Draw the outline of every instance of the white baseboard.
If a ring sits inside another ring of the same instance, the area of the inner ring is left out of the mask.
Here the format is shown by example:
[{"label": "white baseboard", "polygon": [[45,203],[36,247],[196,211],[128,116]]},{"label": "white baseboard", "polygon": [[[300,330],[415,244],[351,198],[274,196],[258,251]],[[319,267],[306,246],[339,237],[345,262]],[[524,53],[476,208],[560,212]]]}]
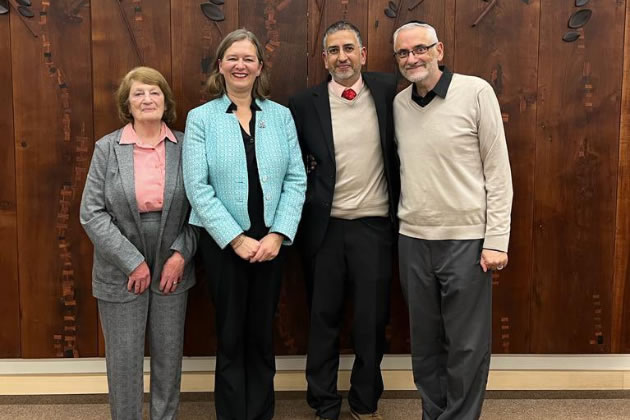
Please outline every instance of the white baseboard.
[{"label": "white baseboard", "polygon": [[[630,390],[630,355],[495,355],[492,359],[487,390]],[[0,395],[81,394],[107,393],[107,383],[104,358],[74,359],[0,359]],[[215,359],[211,357],[183,358],[182,392],[213,392]],[[386,390],[415,390],[409,355],[387,355],[381,365]],[[276,391],[302,391],[307,388],[304,376],[305,356],[279,356],[277,360]],[[338,386],[340,390],[348,390],[353,356],[341,356]],[[145,362],[145,390],[149,387],[148,358]]]}]

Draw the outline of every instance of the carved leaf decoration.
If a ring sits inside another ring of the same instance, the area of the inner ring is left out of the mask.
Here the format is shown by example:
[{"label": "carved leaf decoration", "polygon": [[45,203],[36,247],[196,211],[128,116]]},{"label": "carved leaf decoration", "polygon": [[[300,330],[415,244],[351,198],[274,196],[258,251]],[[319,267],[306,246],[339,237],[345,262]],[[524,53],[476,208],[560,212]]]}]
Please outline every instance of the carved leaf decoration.
[{"label": "carved leaf decoration", "polygon": [[390,18],[395,18],[397,15],[396,11],[393,10],[388,7],[384,11],[385,15]]},{"label": "carved leaf decoration", "polygon": [[221,9],[216,5],[212,3],[202,3],[201,8],[205,16],[211,20],[216,22],[225,20],[225,16]]},{"label": "carved leaf decoration", "polygon": [[29,18],[30,18],[34,17],[34,13],[28,8],[23,6],[19,6],[18,9],[18,10],[22,16]]},{"label": "carved leaf decoration", "polygon": [[224,4],[224,0],[208,0],[212,3],[216,5],[222,5]]},{"label": "carved leaf decoration", "polygon": [[9,7],[8,0],[0,0],[0,15],[7,14],[9,11]]},{"label": "carved leaf decoration", "polygon": [[563,35],[562,40],[566,42],[573,42],[577,40],[580,36],[580,34],[576,31],[568,31]]},{"label": "carved leaf decoration", "polygon": [[20,5],[28,7],[32,6],[32,1],[30,0],[17,0],[17,1]]},{"label": "carved leaf decoration", "polygon": [[577,7],[581,7],[589,3],[589,0],[576,0],[575,2],[575,6]]},{"label": "carved leaf decoration", "polygon": [[397,11],[398,10],[398,6],[392,1],[389,1],[388,8],[394,11]]},{"label": "carved leaf decoration", "polygon": [[570,18],[568,23],[568,27],[574,29],[580,28],[586,24],[590,19],[592,15],[592,10],[588,9],[582,9],[575,12]]}]

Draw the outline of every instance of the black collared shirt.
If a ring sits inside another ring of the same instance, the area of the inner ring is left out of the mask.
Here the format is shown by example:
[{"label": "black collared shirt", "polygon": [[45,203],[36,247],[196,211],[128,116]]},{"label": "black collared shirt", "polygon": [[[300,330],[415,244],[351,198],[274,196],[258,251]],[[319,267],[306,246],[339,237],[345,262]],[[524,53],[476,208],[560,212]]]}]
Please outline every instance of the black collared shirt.
[{"label": "black collared shirt", "polygon": [[[245,232],[246,235],[255,239],[260,239],[266,235],[268,230],[264,222],[264,205],[262,188],[260,183],[256,157],[255,145],[256,111],[262,111],[253,98],[250,108],[252,112],[252,116],[249,123],[249,135],[239,123],[245,148],[247,164],[248,178],[248,214],[250,219],[251,225],[249,230]],[[225,113],[234,113],[237,109],[237,104],[231,103]]]},{"label": "black collared shirt", "polygon": [[416,84],[412,89],[412,100],[422,107],[426,106],[434,99],[436,95],[442,98],[445,98],[453,76],[453,73],[444,66],[438,66],[442,72],[440,78],[433,89],[431,90],[423,97],[418,94],[416,88]]}]

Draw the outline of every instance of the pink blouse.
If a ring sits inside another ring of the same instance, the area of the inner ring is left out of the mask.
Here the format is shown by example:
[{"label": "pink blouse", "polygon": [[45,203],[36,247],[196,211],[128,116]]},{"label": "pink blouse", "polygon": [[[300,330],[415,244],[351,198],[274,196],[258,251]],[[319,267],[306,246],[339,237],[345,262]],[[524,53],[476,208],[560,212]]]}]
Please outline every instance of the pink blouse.
[{"label": "pink blouse", "polygon": [[155,211],[161,211],[163,206],[163,201],[165,181],[165,159],[166,155],[164,139],[177,143],[177,139],[170,129],[163,122],[161,127],[160,142],[154,146],[143,144],[134,129],[130,122],[123,129],[121,136],[120,144],[133,144],[134,148],[133,152],[134,160],[135,191],[138,209],[140,213]]}]

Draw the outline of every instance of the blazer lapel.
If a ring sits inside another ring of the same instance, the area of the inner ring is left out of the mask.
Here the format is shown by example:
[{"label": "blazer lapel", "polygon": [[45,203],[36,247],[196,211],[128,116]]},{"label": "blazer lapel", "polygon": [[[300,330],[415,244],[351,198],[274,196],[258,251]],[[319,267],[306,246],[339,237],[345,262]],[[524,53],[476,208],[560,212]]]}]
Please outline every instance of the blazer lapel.
[{"label": "blazer lapel", "polygon": [[314,105],[318,115],[324,136],[324,140],[328,149],[332,163],[335,162],[335,154],[332,127],[332,122],[328,92],[328,82],[326,81],[321,84],[318,87],[313,93]]},{"label": "blazer lapel", "polygon": [[[139,232],[142,232],[142,227],[136,199],[135,188],[134,162],[133,157],[133,145],[122,145],[119,143],[120,137],[114,147],[117,158],[120,175],[123,187],[130,209],[132,215],[137,226]],[[146,249],[146,245],[144,241],[144,235],[140,235],[142,238],[143,249]]]},{"label": "blazer lapel", "polygon": [[162,214],[161,218],[160,235],[162,234],[173,199],[177,183],[179,173],[181,149],[181,142],[175,143],[165,138],[165,158],[166,162],[165,175],[165,182]]},{"label": "blazer lapel", "polygon": [[378,120],[379,126],[380,140],[384,148],[386,137],[386,127],[387,123],[386,108],[386,99],[383,91],[379,87],[377,83],[372,83],[371,75],[367,73],[362,74],[364,82],[369,89],[372,95]]}]

